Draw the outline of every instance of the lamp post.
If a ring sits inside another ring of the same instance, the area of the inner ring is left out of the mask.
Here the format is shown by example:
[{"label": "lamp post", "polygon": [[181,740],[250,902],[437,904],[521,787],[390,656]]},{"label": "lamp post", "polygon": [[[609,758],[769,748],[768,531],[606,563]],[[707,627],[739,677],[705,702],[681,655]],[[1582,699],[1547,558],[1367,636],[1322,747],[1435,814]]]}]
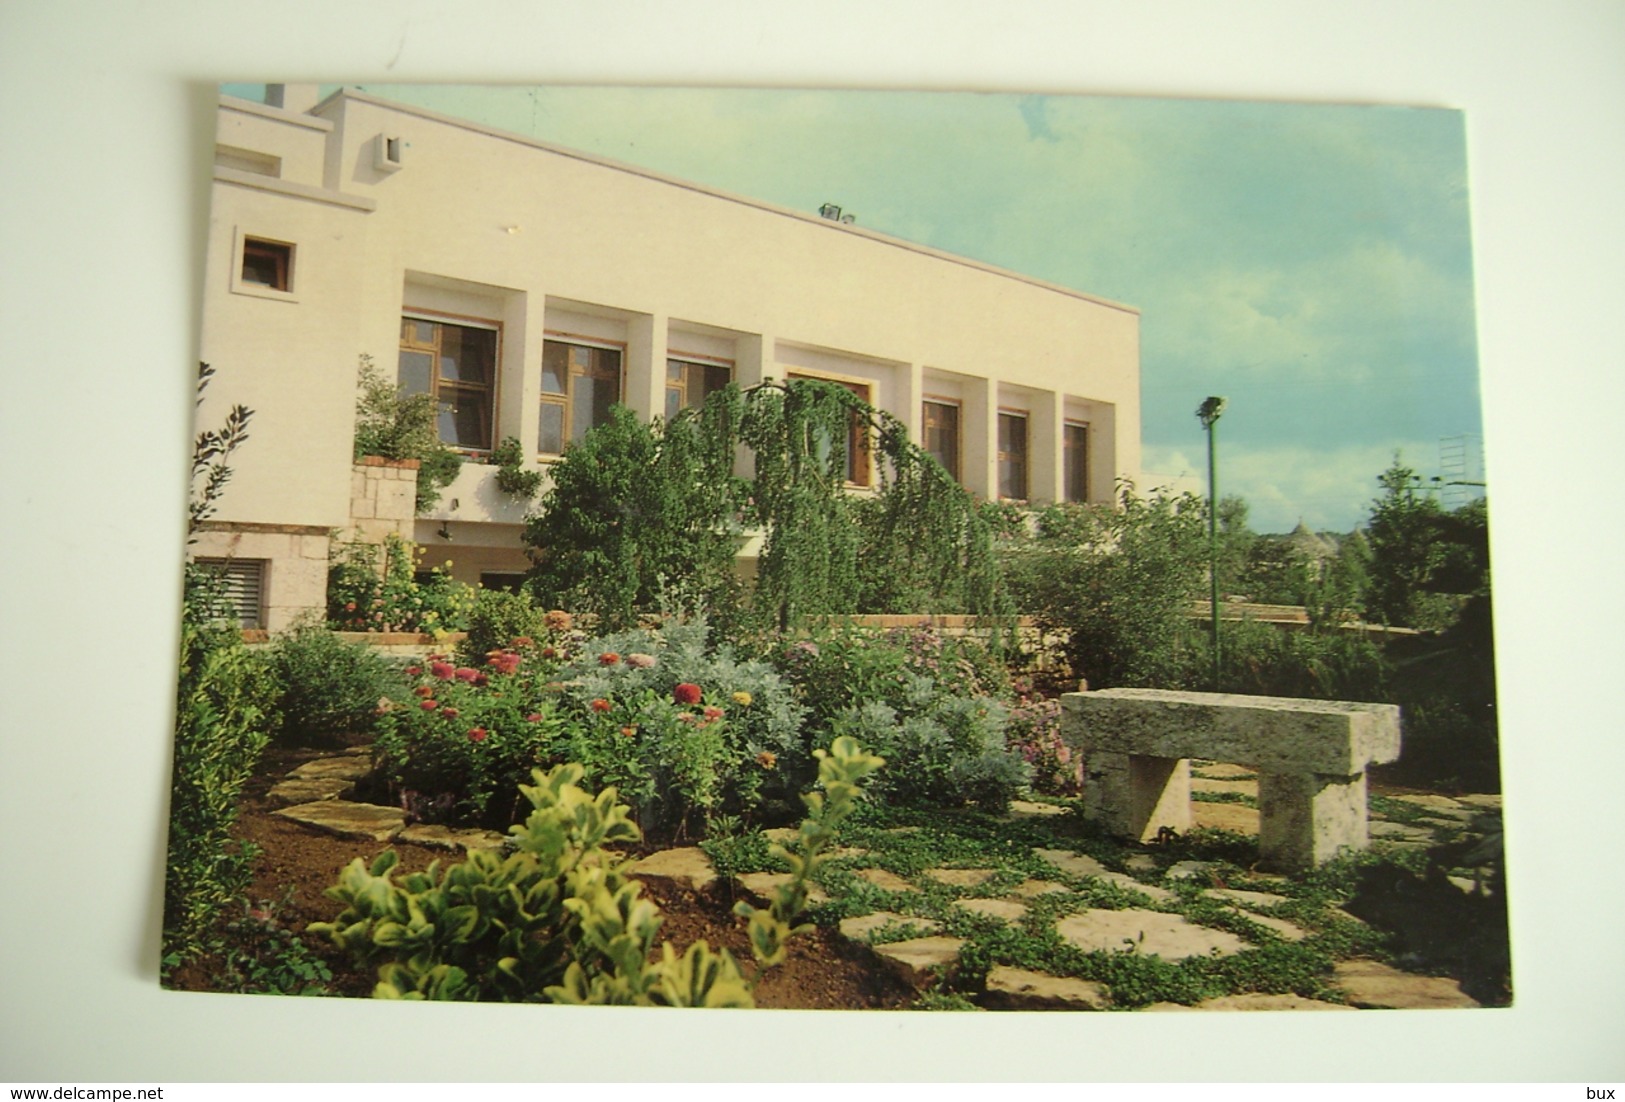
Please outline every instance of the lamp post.
[{"label": "lamp post", "polygon": [[1209,396],[1198,408],[1196,415],[1207,433],[1209,484],[1210,569],[1210,618],[1213,691],[1219,691],[1220,685],[1219,593],[1218,588],[1218,545],[1216,424],[1226,405],[1226,398]]}]

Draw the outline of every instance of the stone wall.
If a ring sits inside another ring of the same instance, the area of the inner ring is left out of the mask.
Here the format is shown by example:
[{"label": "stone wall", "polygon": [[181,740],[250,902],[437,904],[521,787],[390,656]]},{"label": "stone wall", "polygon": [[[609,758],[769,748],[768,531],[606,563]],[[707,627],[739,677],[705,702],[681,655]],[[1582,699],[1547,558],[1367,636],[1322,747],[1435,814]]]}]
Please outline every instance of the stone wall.
[{"label": "stone wall", "polygon": [[416,490],[419,460],[392,460],[367,455],[353,464],[350,507],[350,524],[337,532],[340,542],[359,542],[381,544],[392,534],[411,542],[416,514]]}]

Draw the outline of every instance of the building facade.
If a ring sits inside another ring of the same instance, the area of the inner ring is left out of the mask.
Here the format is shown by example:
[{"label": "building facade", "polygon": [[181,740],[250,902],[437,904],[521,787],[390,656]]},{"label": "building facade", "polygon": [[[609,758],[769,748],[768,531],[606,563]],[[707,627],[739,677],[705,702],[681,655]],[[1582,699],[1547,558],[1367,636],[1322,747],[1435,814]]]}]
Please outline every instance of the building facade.
[{"label": "building facade", "polygon": [[[467,583],[505,584],[529,566],[520,540],[526,504],[496,489],[494,466],[477,462],[505,437],[517,437],[528,465],[542,469],[621,402],[645,418],[670,414],[725,384],[805,377],[842,384],[893,415],[973,493],[991,499],[1110,501],[1117,478],[1135,478],[1140,460],[1138,314],[1134,309],[823,217],[796,212],[348,90],[317,103],[315,86],[271,86],[267,104],[220,98],[200,356],[216,369],[198,424],[213,425],[237,402],[255,410],[251,441],[233,457],[234,479],[194,554],[231,560],[248,619],[278,631],[303,609],[322,607],[330,540],[405,535]],[[411,513],[412,471],[352,461],[358,371],[364,357],[408,389],[436,396],[442,439],[472,459],[428,514]],[[873,476],[860,458],[850,476],[860,494]]]}]

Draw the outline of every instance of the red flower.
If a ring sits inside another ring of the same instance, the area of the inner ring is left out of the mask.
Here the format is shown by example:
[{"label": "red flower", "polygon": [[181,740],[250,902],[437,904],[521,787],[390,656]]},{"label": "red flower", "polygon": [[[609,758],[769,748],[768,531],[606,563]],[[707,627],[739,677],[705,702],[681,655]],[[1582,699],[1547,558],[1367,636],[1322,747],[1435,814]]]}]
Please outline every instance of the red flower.
[{"label": "red flower", "polygon": [[515,637],[509,645],[517,649],[533,645],[533,638],[526,636]]},{"label": "red flower", "polygon": [[488,658],[488,664],[494,668],[500,673],[507,674],[513,674],[517,669],[521,660],[517,654],[502,652]]},{"label": "red flower", "polygon": [[469,683],[477,687],[482,687],[490,684],[487,675],[482,672],[475,671],[474,676],[469,679]]},{"label": "red flower", "polygon": [[637,729],[635,726],[625,726],[620,729],[620,733],[623,737],[630,738],[636,737]]},{"label": "red flower", "polygon": [[441,661],[436,661],[431,663],[430,668],[431,675],[437,679],[442,680],[450,680],[455,674],[455,668],[448,663]]},{"label": "red flower", "polygon": [[673,690],[673,697],[676,703],[684,705],[691,705],[698,704],[702,697],[702,691],[699,685],[691,683],[678,683]]},{"label": "red flower", "polygon": [[459,667],[454,670],[454,676],[458,679],[472,684],[479,675],[478,671],[472,668],[464,667]]},{"label": "red flower", "polygon": [[414,694],[423,697],[431,697],[435,691],[433,687],[426,685],[421,685],[414,688]]},{"label": "red flower", "polygon": [[470,741],[478,742],[483,741],[487,738],[488,733],[486,729],[481,727],[470,728],[466,735]]},{"label": "red flower", "polygon": [[539,723],[543,718],[542,713],[534,712],[529,714],[525,717],[526,721],[532,723]]},{"label": "red flower", "polygon": [[612,710],[613,706],[610,701],[604,698],[595,698],[591,703],[591,707],[595,712],[606,713]]},{"label": "red flower", "polygon": [[422,672],[422,666],[410,666],[405,671],[408,676],[419,676]]},{"label": "red flower", "polygon": [[599,661],[602,666],[612,666],[620,663],[620,656],[614,652],[605,652],[599,656]]},{"label": "red flower", "polygon": [[718,720],[724,715],[724,711],[717,707],[709,706],[704,709],[703,714],[705,718],[708,722]]},{"label": "red flower", "polygon": [[427,711],[431,711],[439,707],[438,702],[431,699],[425,699],[420,703],[420,708]]},{"label": "red flower", "polygon": [[455,718],[459,713],[455,707],[446,707],[441,710],[441,714],[448,719]]},{"label": "red flower", "polygon": [[346,603],[343,609],[348,612],[354,612],[357,606],[355,602],[351,601]]},{"label": "red flower", "polygon": [[555,647],[545,647],[541,653],[543,658],[550,659],[556,658],[558,653]]}]

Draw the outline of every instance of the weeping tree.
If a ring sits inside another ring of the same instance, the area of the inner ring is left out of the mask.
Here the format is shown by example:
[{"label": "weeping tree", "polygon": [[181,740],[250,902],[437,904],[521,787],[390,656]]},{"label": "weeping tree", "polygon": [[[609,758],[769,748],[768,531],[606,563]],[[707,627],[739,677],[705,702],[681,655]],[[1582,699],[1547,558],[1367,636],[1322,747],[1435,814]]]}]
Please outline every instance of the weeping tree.
[{"label": "weeping tree", "polygon": [[[765,539],[748,611],[757,622],[786,630],[810,616],[870,612],[963,612],[993,616],[1005,611],[990,528],[969,494],[929,455],[910,440],[905,425],[842,387],[813,380],[769,381],[743,391],[734,384],[712,395],[703,407],[646,425],[625,408],[568,450],[554,469],[554,484],[525,532],[536,563],[529,584],[541,599],[596,613],[616,626],[667,603],[673,591],[687,594],[689,607],[726,618],[741,614],[744,595],[731,585],[733,556],[743,532],[760,528]],[[873,458],[874,493],[854,494],[848,481],[855,464],[867,471]],[[736,479],[731,470],[740,445],[754,456],[752,477]]]}]

